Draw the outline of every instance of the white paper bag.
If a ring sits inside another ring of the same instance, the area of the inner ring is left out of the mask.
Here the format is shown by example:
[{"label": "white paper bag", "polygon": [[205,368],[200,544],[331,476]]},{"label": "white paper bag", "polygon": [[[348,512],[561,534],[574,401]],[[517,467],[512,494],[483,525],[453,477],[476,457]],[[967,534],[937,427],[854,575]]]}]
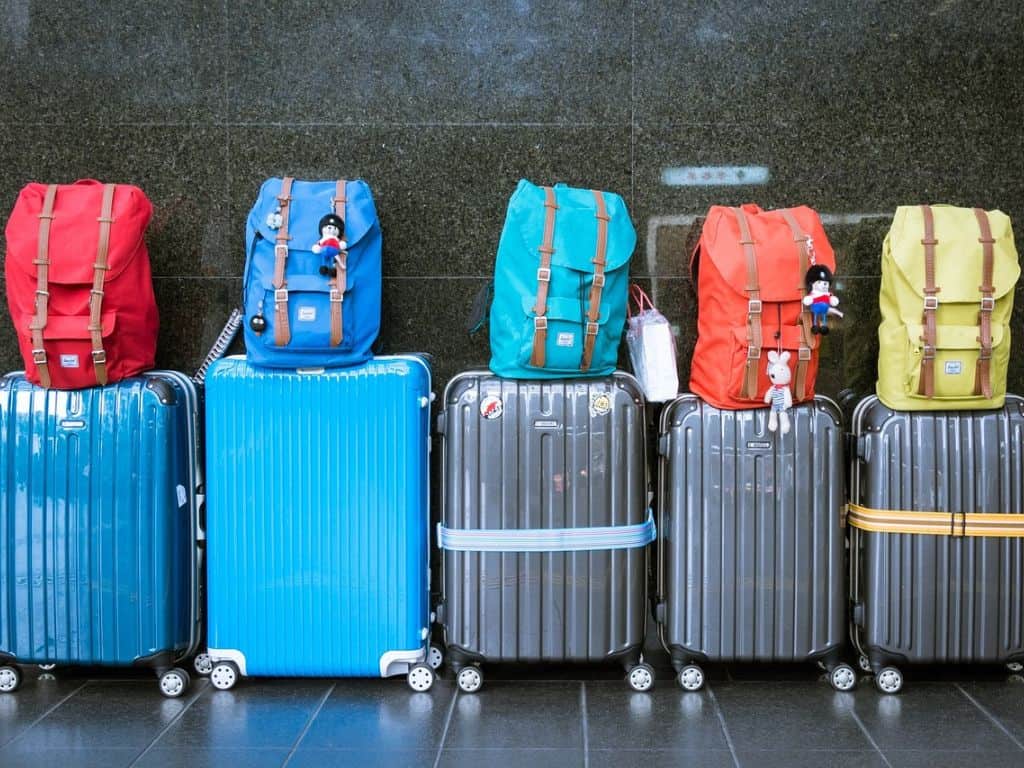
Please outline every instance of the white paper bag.
[{"label": "white paper bag", "polygon": [[643,389],[646,399],[650,402],[663,402],[674,399],[678,393],[678,375],[676,365],[675,342],[669,322],[653,305],[648,297],[637,284],[630,286],[631,303],[627,329],[627,344],[634,372]]}]

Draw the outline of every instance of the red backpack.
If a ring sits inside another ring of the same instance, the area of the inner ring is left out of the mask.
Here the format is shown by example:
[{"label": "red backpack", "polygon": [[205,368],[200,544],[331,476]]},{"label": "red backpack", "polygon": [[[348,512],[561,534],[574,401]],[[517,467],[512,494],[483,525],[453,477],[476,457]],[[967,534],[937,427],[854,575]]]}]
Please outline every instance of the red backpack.
[{"label": "red backpack", "polygon": [[819,333],[812,332],[812,312],[801,302],[806,294],[805,278],[812,263],[834,270],[834,255],[816,211],[808,207],[765,211],[751,203],[738,208],[715,206],[709,210],[698,245],[691,259],[691,271],[698,296],[698,337],[691,366],[690,390],[715,407],[734,410],[766,406],[765,395],[771,383],[767,375],[768,351],[789,351],[793,404],[813,398],[818,362]]},{"label": "red backpack", "polygon": [[154,367],[158,319],[148,255],[143,236],[153,210],[150,201],[138,187],[85,180],[69,185],[28,184],[19,195],[6,228],[7,248],[5,270],[8,301],[28,379],[37,385],[62,389],[76,389],[115,382]]}]

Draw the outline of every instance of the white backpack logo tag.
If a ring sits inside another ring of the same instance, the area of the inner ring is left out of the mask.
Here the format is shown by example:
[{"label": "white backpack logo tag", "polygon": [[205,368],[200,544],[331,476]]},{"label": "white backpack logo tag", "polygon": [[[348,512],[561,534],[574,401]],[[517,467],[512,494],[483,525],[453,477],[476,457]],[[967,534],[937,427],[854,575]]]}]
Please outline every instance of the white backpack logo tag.
[{"label": "white backpack logo tag", "polygon": [[76,369],[80,367],[78,355],[70,354],[62,354],[60,357],[60,366],[63,368],[74,368]]},{"label": "white backpack logo tag", "polygon": [[557,335],[556,345],[560,347],[573,347],[575,343],[575,334],[573,333],[564,332]]},{"label": "white backpack logo tag", "polygon": [[962,373],[962,361],[949,361],[945,363],[945,374],[950,375],[958,375]]},{"label": "white backpack logo tag", "polygon": [[307,322],[316,320],[316,308],[311,306],[303,306],[298,308],[298,320]]}]

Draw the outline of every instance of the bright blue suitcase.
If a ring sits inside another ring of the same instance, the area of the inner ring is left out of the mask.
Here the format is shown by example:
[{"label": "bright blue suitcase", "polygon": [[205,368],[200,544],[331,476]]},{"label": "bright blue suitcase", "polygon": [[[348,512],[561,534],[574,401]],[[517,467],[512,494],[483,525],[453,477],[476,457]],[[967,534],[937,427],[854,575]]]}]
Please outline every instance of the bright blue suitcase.
[{"label": "bright blue suitcase", "polygon": [[421,357],[380,357],[350,369],[271,370],[254,367],[238,356],[215,362],[206,379],[208,489],[207,506],[209,655],[214,665],[210,680],[220,689],[230,689],[240,676],[387,676],[406,673],[414,690],[427,690],[435,679],[427,658],[430,619],[428,556],[430,367]]},{"label": "bright blue suitcase", "polygon": [[0,379],[0,664],[0,692],[16,689],[21,679],[17,664],[152,666],[159,672],[161,692],[169,696],[182,695],[189,685],[189,673],[172,665],[195,652],[199,641],[201,552],[198,513],[202,480],[198,449],[198,401],[191,381],[177,372],[155,372],[107,386],[73,391],[47,390],[31,385],[18,373]]}]

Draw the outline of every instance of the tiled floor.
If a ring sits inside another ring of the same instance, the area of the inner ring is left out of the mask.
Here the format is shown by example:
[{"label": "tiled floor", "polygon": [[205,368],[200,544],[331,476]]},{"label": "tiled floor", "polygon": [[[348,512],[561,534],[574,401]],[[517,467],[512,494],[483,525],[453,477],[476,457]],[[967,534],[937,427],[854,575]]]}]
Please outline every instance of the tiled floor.
[{"label": "tiled floor", "polygon": [[44,675],[39,679],[30,673],[18,693],[0,696],[0,766],[77,768],[133,766],[228,766],[234,768],[341,766],[526,766],[530,768],[706,766],[961,767],[1024,767],[1024,679],[994,670],[928,670],[909,677],[901,695],[884,696],[864,677],[853,693],[836,693],[807,666],[709,668],[710,685],[700,693],[681,692],[663,666],[653,692],[632,693],[613,669],[562,670],[563,679],[536,679],[538,672],[490,667],[484,689],[473,696],[458,692],[448,674],[428,693],[414,693],[400,680],[243,680],[231,692],[218,691],[200,678],[182,700],[163,699],[151,677]]}]

